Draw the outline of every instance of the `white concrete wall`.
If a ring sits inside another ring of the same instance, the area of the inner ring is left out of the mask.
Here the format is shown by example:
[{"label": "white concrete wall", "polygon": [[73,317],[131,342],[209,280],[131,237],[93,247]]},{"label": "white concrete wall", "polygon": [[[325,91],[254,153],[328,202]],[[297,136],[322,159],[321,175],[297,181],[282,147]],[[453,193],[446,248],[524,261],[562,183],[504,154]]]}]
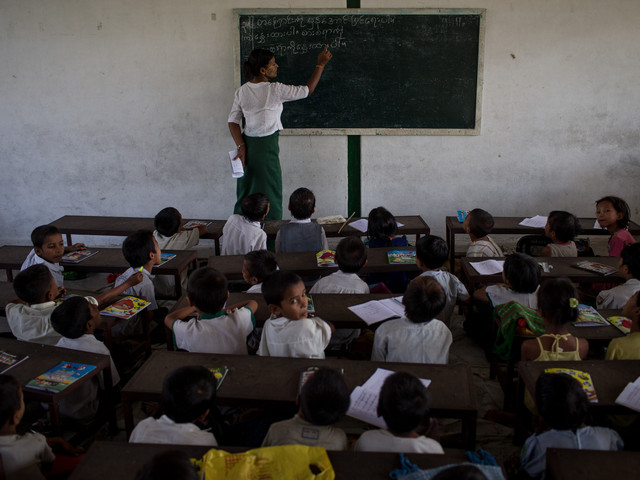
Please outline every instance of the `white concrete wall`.
[{"label": "white concrete wall", "polygon": [[[233,96],[234,34],[232,8],[340,8],[347,2],[282,1],[166,0],[0,0],[0,160],[3,166],[0,181],[0,243],[27,243],[31,228],[67,214],[152,216],[164,206],[174,205],[186,216],[224,218],[229,215],[235,196],[235,184],[229,177],[224,155],[233,147],[226,120]],[[363,213],[380,204],[399,214],[421,213],[436,233],[444,233],[444,217],[459,208],[483,207],[498,215],[543,214],[552,209],[567,209],[579,215],[592,215],[594,199],[610,192],[627,198],[636,221],[640,215],[640,136],[638,108],[640,104],[640,3],[633,0],[544,0],[390,1],[362,0],[362,7],[462,7],[487,9],[482,131],[477,137],[362,137]],[[297,186],[308,185],[318,195],[318,215],[347,214],[346,137],[280,137],[285,199]]]}]

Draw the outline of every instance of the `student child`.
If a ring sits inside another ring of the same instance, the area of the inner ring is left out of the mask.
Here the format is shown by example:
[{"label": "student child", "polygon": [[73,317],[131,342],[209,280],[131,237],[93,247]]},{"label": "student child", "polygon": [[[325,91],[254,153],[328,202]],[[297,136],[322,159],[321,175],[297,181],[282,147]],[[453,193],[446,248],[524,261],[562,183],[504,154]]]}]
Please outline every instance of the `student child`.
[{"label": "student child", "polygon": [[[246,355],[248,353],[246,340],[255,327],[254,313],[257,309],[257,303],[252,300],[230,306],[223,310],[225,303],[229,297],[227,280],[223,274],[210,267],[201,267],[194,271],[190,276],[187,288],[189,306],[177,310],[167,315],[164,321],[166,327],[172,330],[176,347],[191,352]],[[198,314],[198,318],[185,319],[193,313]]]},{"label": "student child", "polygon": [[640,289],[640,244],[634,243],[623,248],[620,254],[620,259],[618,265],[618,272],[625,282],[608,290],[603,290],[598,293],[596,301],[598,309],[619,309],[623,308],[628,299]]},{"label": "student child", "polygon": [[531,478],[538,479],[543,478],[546,467],[546,452],[548,448],[555,448],[589,450],[609,450],[614,451],[623,449],[623,442],[618,433],[608,428],[586,426],[585,422],[588,412],[588,400],[586,394],[577,380],[565,374],[543,373],[536,382],[536,403],[538,411],[544,421],[551,429],[543,433],[531,435],[526,441],[521,452],[521,466]]},{"label": "student child", "polygon": [[504,263],[502,276],[504,283],[480,288],[474,292],[474,299],[484,302],[490,302],[493,307],[506,303],[510,301],[515,301],[524,306],[537,310],[538,306],[538,290],[541,278],[541,267],[535,259],[528,255],[521,253],[515,253],[507,256]]},{"label": "student child", "polygon": [[358,272],[367,264],[367,251],[365,245],[359,237],[355,236],[350,236],[344,238],[337,244],[335,257],[339,268],[337,272],[322,278],[314,284],[310,291],[311,294],[315,293],[354,294],[369,294],[369,286],[358,276]]},{"label": "student child", "polygon": [[580,231],[580,224],[577,218],[571,213],[564,211],[550,211],[547,222],[545,226],[545,235],[553,241],[541,250],[540,256],[545,257],[578,257],[577,248],[574,241],[575,237]]},{"label": "student child", "polygon": [[150,417],[139,422],[133,430],[129,439],[129,443],[142,443],[217,446],[217,441],[214,435],[209,431],[201,430],[197,424],[207,425],[210,412],[215,409],[216,381],[212,373],[204,366],[183,366],[170,372],[163,381],[161,400],[161,404],[164,414],[158,419]]},{"label": "student child", "polygon": [[297,399],[299,409],[296,415],[291,419],[275,423],[271,425],[262,444],[262,447],[294,444],[323,447],[328,450],[347,450],[347,438],[344,431],[333,426],[348,410],[350,403],[350,395],[342,374],[335,370],[327,368],[321,368],[310,376],[304,384]]},{"label": "student child", "polygon": [[452,341],[452,334],[448,327],[441,321],[435,318],[442,310],[446,304],[446,296],[444,290],[435,278],[427,276],[420,276],[411,281],[403,298],[403,303],[405,307],[405,314],[403,318],[385,322],[378,327],[375,333],[372,356],[372,360],[392,362],[427,363],[435,363],[444,364],[448,362],[449,351]]},{"label": "student child", "polygon": [[262,283],[268,274],[275,272],[278,268],[278,264],[274,253],[267,250],[255,250],[246,254],[243,261],[242,274],[244,281],[252,286],[245,293],[262,293]]},{"label": "student child", "polygon": [[545,325],[545,333],[537,338],[523,341],[521,348],[521,360],[526,361],[547,361],[582,360],[586,358],[589,349],[588,340],[572,336],[568,331],[568,324],[576,320],[578,316],[578,303],[576,290],[571,282],[565,278],[555,278],[544,282],[540,287],[538,295],[538,305],[540,313]]},{"label": "student child", "polygon": [[[49,269],[44,264],[35,264],[20,272],[14,279],[13,287],[18,298],[9,303],[5,308],[8,323],[13,334],[18,340],[55,345],[62,336],[55,331],[51,323],[50,316],[56,305],[54,300],[66,294],[65,289],[57,286]],[[141,273],[131,277],[119,287],[100,294],[96,298],[99,304],[104,304],[112,300],[126,289],[140,282],[142,278]]]},{"label": "student child", "polygon": [[596,209],[597,221],[601,227],[607,229],[611,235],[608,242],[609,256],[620,256],[622,249],[626,246],[635,242],[633,236],[628,232],[627,228],[630,221],[630,212],[628,204],[621,198],[614,196],[606,196],[596,201]]},{"label": "student child", "polygon": [[256,354],[263,356],[314,358],[325,358],[324,351],[328,344],[334,329],[332,325],[317,317],[308,318],[308,302],[305,285],[301,278],[295,273],[278,270],[265,278],[262,288],[262,292],[271,313],[271,318],[264,324],[260,345]]},{"label": "student child", "polygon": [[62,273],[64,269],[59,263],[65,253],[79,250],[87,248],[84,244],[80,243],[65,247],[62,236],[56,226],[48,225],[42,225],[34,229],[31,234],[31,240],[34,248],[29,253],[21,267],[21,271],[35,264],[44,264],[51,272],[57,285],[63,288],[63,277]]},{"label": "student child", "polygon": [[407,453],[425,453],[444,454],[442,447],[436,440],[424,436],[418,433],[428,425],[429,417],[429,403],[427,390],[417,377],[405,372],[397,372],[386,378],[381,389],[377,411],[378,415],[383,417],[388,429],[377,429],[368,431],[362,434],[354,446],[356,451],[400,452]]},{"label": "student child", "polygon": [[464,229],[471,239],[471,245],[468,247],[466,257],[502,257],[503,253],[500,247],[493,241],[489,235],[495,223],[492,215],[488,212],[477,207],[469,212],[463,224]]},{"label": "student child", "polygon": [[446,304],[442,311],[438,316],[438,319],[443,321],[449,327],[455,306],[458,301],[468,303],[470,297],[466,288],[455,275],[440,269],[448,258],[449,252],[448,246],[443,238],[432,235],[428,235],[420,238],[416,244],[416,264],[421,272],[421,276],[428,276],[436,279],[443,289],[446,299]]},{"label": "student child", "polygon": [[[397,232],[398,226],[394,216],[385,207],[377,207],[370,211],[368,217],[368,228],[367,232],[369,248],[394,247],[401,247],[408,246],[406,236],[394,236]],[[408,285],[409,280],[405,272],[391,272],[393,273],[371,274],[367,275],[367,284],[372,285],[377,284],[382,282],[392,293],[403,293]]]},{"label": "student child", "polygon": [[276,252],[298,252],[328,250],[328,244],[325,232],[322,226],[311,221],[311,217],[315,210],[316,199],[312,191],[306,188],[302,187],[294,191],[290,196],[288,208],[291,212],[292,218],[290,222],[281,226],[276,236],[275,247]]},{"label": "student child", "polygon": [[223,227],[223,237],[222,242],[221,255],[243,255],[251,251],[265,249],[267,248],[267,236],[261,227],[261,223],[269,211],[270,205],[268,197],[262,193],[253,193],[242,200],[241,207],[242,215],[232,214]]},{"label": "student child", "polygon": [[630,333],[626,336],[618,338],[612,339],[607,348],[605,358],[607,360],[640,360],[640,307],[638,303],[640,292],[636,292],[626,303],[622,311],[622,315],[631,319]]},{"label": "student child", "polygon": [[[51,322],[55,330],[62,336],[56,345],[58,347],[101,354],[110,356],[112,382],[114,386],[120,381],[120,377],[107,347],[93,335],[95,330],[100,327],[102,320],[96,299],[92,297],[82,297],[78,296],[69,298],[53,310],[51,314]],[[82,421],[91,418],[97,413],[99,404],[98,393],[98,388],[104,389],[104,381],[103,376],[99,375],[86,382],[75,391],[60,400],[60,412],[62,416]]]}]

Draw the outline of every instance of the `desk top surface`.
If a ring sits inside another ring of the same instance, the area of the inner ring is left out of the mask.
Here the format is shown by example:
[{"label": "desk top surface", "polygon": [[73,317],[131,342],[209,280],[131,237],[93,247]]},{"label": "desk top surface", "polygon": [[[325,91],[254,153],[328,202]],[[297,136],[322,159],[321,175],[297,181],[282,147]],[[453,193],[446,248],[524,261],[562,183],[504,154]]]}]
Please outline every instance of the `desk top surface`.
[{"label": "desk top surface", "polygon": [[599,480],[604,477],[626,479],[634,478],[640,470],[640,453],[628,451],[608,451],[576,450],[549,448],[546,452],[547,477],[556,480]]},{"label": "desk top surface", "polygon": [[[518,217],[494,217],[495,224],[490,234],[544,234],[544,228],[536,228],[519,225],[524,219],[529,217],[520,216]],[[582,228],[579,234],[586,235],[610,235],[606,229],[598,228],[593,228],[596,220],[595,217],[578,218]],[[465,233],[463,223],[459,222],[457,216],[446,216],[445,222],[447,230],[454,234],[461,234]],[[629,226],[629,230],[632,235],[640,235],[640,225],[634,222],[630,222]]]}]

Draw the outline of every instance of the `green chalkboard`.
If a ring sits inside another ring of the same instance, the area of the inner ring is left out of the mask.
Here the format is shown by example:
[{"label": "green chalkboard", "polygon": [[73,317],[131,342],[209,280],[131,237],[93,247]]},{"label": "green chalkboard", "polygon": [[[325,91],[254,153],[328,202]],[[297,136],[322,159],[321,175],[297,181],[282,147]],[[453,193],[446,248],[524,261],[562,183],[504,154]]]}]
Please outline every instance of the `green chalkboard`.
[{"label": "green chalkboard", "polygon": [[263,9],[259,10],[234,10],[238,26],[236,78],[238,85],[247,80],[241,76],[241,65],[254,48],[264,48],[274,52],[279,68],[277,81],[289,84],[305,84],[314,69],[318,52],[327,43],[333,55],[314,94],[306,99],[285,104],[282,120],[288,134],[479,134],[482,74],[482,58],[485,10],[479,9],[442,10],[438,9],[378,10],[345,9],[329,10],[299,10]]}]

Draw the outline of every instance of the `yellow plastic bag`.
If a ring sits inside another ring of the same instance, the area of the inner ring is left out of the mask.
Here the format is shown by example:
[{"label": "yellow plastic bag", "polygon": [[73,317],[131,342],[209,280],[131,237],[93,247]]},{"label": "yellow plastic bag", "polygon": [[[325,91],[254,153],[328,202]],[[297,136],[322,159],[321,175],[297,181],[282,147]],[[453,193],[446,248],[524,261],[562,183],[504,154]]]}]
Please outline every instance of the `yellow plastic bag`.
[{"label": "yellow plastic bag", "polygon": [[264,480],[332,480],[336,477],[325,449],[321,447],[312,447],[300,445],[282,446],[266,447],[255,449],[242,453],[229,453],[221,450],[211,449],[204,456],[202,460],[202,469],[204,473],[204,480],[224,479],[237,480],[257,479]]}]

